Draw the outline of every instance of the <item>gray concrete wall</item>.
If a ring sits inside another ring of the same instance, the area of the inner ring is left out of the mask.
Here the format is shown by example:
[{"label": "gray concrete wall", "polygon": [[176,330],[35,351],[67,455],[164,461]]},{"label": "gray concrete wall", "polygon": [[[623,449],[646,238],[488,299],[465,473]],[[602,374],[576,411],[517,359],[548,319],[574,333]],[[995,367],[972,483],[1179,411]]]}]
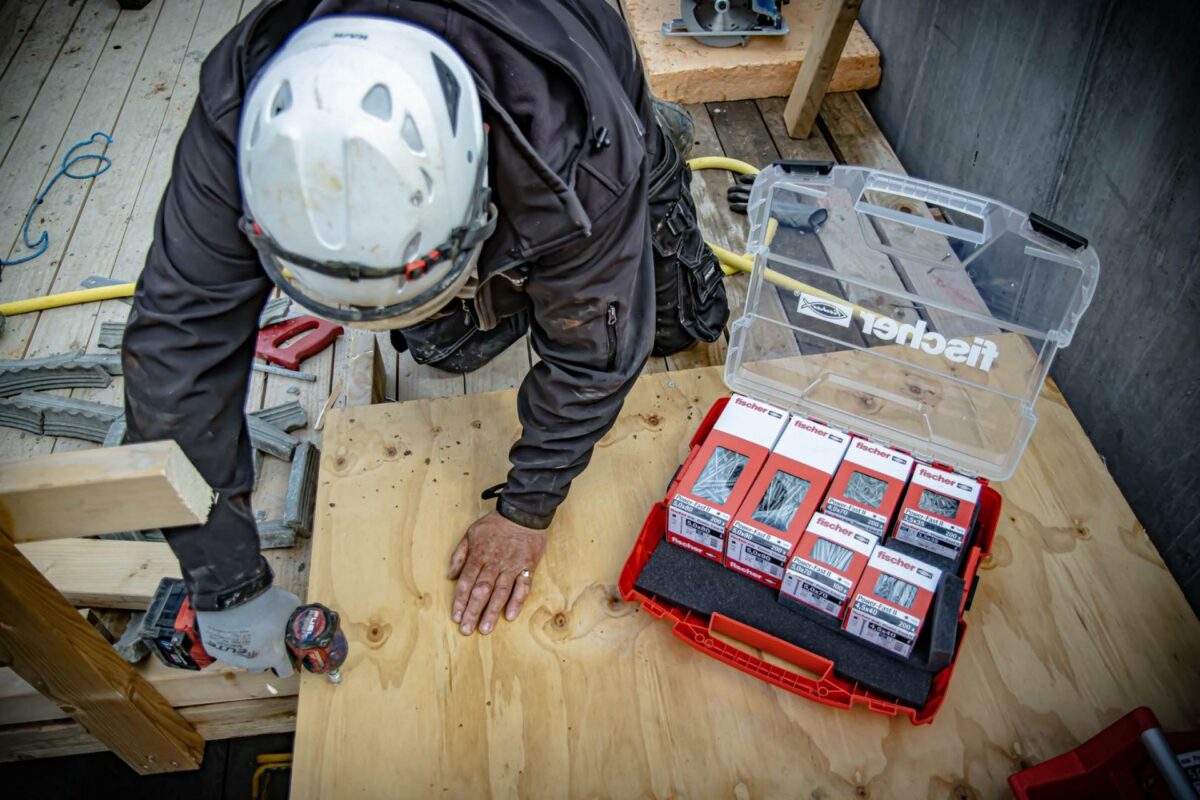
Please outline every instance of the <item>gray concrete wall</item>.
[{"label": "gray concrete wall", "polygon": [[1096,296],[1071,347],[1061,352],[1051,372],[1195,610],[1200,608],[1200,283],[1200,56],[1200,3],[1174,1],[1153,3],[1110,0],[866,0],[860,19],[883,53],[883,85],[862,96],[910,173],[985,194],[1043,214],[1091,239],[1101,257],[1101,278]]}]

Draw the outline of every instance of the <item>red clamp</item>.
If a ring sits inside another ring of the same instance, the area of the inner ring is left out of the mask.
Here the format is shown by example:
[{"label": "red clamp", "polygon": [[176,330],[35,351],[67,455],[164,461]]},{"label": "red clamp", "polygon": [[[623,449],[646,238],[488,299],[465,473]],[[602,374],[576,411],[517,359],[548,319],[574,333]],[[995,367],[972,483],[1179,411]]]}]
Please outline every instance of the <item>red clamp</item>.
[{"label": "red clamp", "polygon": [[268,326],[258,333],[256,355],[269,363],[273,363],[291,370],[298,370],[301,361],[322,351],[344,332],[343,326],[311,316],[301,316]]}]

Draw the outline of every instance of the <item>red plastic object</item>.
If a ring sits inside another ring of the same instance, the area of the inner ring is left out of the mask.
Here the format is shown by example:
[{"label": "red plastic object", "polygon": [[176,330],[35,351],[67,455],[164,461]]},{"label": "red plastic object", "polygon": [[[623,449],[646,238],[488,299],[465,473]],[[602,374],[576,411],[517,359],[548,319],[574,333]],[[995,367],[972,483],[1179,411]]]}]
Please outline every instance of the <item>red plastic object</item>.
[{"label": "red plastic object", "polygon": [[[1124,798],[1142,800],[1173,797],[1141,738],[1142,732],[1161,727],[1150,708],[1139,707],[1073,750],[1010,776],[1008,782],[1016,800],[1081,800],[1093,798]],[[1166,733],[1167,743],[1177,755],[1200,750],[1200,732]],[[1188,775],[1194,786],[1200,775]]]},{"label": "red plastic object", "polygon": [[302,360],[322,351],[344,332],[343,326],[312,316],[301,316],[262,328],[257,336],[256,355],[266,361],[291,370],[298,370]]},{"label": "red plastic object", "polygon": [[[641,594],[633,585],[655,549],[663,540],[666,527],[666,505],[660,501],[653,507],[622,570],[618,584],[622,597],[628,601],[636,601],[653,617],[668,622],[676,636],[703,653],[777,687],[826,705],[844,709],[859,705],[886,716],[906,715],[914,725],[931,723],[944,701],[967,627],[961,616],[970,599],[979,563],[990,552],[1002,504],[1000,494],[985,484],[980,499],[977,534],[967,558],[963,575],[965,588],[960,610],[958,641],[955,656],[950,665],[934,676],[928,701],[923,708],[911,708],[836,675],[830,660],[720,614],[699,614],[652,595]],[[684,474],[729,398],[720,398],[709,410],[690,443],[690,453],[672,483]],[[784,669],[714,637],[713,632],[730,637],[796,665],[807,674]]]}]

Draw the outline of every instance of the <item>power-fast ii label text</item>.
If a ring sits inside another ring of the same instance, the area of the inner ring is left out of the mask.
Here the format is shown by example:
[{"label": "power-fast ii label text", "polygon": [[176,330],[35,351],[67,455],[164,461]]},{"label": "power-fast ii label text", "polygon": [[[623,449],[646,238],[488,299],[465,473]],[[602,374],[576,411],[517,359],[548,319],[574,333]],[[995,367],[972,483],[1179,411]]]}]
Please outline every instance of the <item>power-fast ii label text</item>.
[{"label": "power-fast ii label text", "polygon": [[852,581],[822,566],[796,556],[792,561],[783,580],[781,589],[783,593],[798,601],[836,617],[840,615],[844,603],[852,587]]},{"label": "power-fast ii label text", "polygon": [[847,632],[904,656],[909,655],[915,642],[920,620],[895,608],[860,594],[855,599],[846,624]]},{"label": "power-fast ii label text", "polygon": [[686,497],[677,496],[672,502],[668,516],[668,530],[680,537],[690,540],[703,547],[719,553],[723,552],[724,532],[729,516],[706,507]]}]

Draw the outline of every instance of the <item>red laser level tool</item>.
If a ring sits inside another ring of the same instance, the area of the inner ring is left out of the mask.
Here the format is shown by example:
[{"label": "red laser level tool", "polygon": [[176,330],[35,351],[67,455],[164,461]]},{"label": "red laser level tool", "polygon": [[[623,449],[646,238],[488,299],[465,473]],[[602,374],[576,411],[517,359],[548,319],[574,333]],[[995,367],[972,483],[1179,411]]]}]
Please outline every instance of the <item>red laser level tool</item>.
[{"label": "red laser level tool", "polygon": [[294,371],[299,370],[301,361],[322,351],[344,332],[343,326],[312,316],[301,316],[262,328],[257,335],[256,355],[269,363],[273,363]]},{"label": "red laser level tool", "polygon": [[289,619],[284,640],[295,658],[307,671],[317,674],[325,674],[334,685],[341,682],[340,666],[345,662],[348,652],[348,641],[340,627],[338,614],[320,604],[310,604],[296,609]]},{"label": "red laser level tool", "polygon": [[199,671],[215,661],[203,648],[196,622],[196,614],[191,607],[184,582],[174,578],[162,578],[146,613],[139,635],[166,666]]}]

